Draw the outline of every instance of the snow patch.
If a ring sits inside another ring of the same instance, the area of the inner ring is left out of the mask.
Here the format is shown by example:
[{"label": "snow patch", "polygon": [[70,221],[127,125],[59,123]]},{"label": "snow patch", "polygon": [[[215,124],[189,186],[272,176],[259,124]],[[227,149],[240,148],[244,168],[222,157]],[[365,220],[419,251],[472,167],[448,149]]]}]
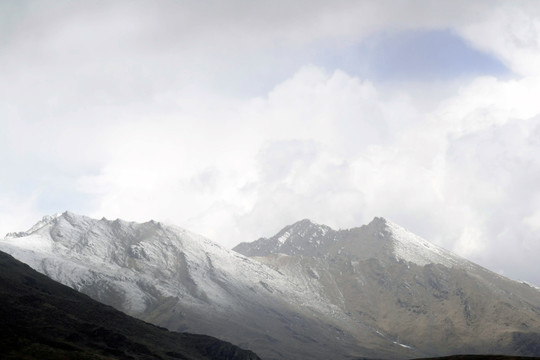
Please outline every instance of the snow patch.
[{"label": "snow patch", "polygon": [[457,257],[448,251],[441,248],[414,234],[394,223],[386,221],[386,228],[392,235],[395,256],[400,259],[422,266],[432,263],[445,265],[449,267],[458,264]]},{"label": "snow patch", "polygon": [[398,341],[393,341],[393,343],[402,347],[410,349],[415,349],[411,346],[407,345],[397,342]]},{"label": "snow patch", "polygon": [[284,244],[289,238],[290,237],[290,233],[291,232],[287,231],[276,240],[281,244]]},{"label": "snow patch", "polygon": [[529,282],[525,281],[518,281],[521,282],[523,284],[528,286],[536,290],[540,291],[540,287],[533,284]]}]

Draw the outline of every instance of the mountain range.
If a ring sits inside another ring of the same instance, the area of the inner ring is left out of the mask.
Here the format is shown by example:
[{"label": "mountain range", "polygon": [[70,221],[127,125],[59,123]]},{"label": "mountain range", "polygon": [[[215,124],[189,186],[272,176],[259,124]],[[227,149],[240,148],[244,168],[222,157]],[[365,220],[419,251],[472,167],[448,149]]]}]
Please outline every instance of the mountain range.
[{"label": "mountain range", "polygon": [[533,286],[503,277],[451,253],[382,218],[376,218],[367,225],[347,230],[336,230],[304,220],[286,227],[274,236],[240,244],[230,251],[206,238],[177,227],[153,221],[137,223],[120,220],[94,219],[67,212],[45,217],[28,231],[8,234],[0,243],[0,248],[40,272],[97,300],[138,318],[169,329],[215,336],[255,352],[264,359],[345,359],[376,358],[399,359],[466,353],[491,353],[540,356],[540,290]]}]

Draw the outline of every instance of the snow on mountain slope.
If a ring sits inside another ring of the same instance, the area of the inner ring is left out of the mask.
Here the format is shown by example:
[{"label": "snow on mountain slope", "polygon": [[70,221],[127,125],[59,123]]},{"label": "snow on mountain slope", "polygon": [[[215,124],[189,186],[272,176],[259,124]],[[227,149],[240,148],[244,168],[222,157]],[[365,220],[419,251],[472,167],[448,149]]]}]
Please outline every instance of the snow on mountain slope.
[{"label": "snow on mountain slope", "polygon": [[412,233],[396,224],[386,220],[386,228],[391,234],[393,241],[394,248],[393,249],[396,256],[398,258],[421,265],[426,265],[431,263],[438,264],[442,264],[449,267],[462,263],[462,261],[458,261],[459,257],[446,250],[439,247]]},{"label": "snow on mountain slope", "polygon": [[535,288],[503,278],[452,254],[382,218],[375,218],[369,225],[347,230],[336,230],[304,220],[286,227],[272,237],[238,245],[234,251],[226,249],[201,236],[180,228],[152,221],[141,224],[119,220],[94,219],[67,212],[45,218],[28,231],[10,234],[0,241],[0,248],[45,274],[92,297],[145,320],[170,329],[207,334],[220,337],[254,351],[266,359],[342,359],[366,357],[401,359],[475,350],[535,354],[535,343],[540,342],[540,293]]},{"label": "snow on mountain slope", "polygon": [[[131,315],[170,329],[213,335],[255,351],[267,359],[329,358],[336,348],[353,355],[359,348],[354,338],[346,334],[336,337],[338,320],[345,316],[337,306],[326,301],[320,289],[288,276],[262,263],[225,248],[203,237],[180,228],[152,221],[141,224],[119,220],[95,219],[66,212],[58,216],[46,217],[28,231],[10,234],[0,241],[0,249],[56,280]],[[379,341],[377,346],[386,349],[386,341]],[[304,328],[309,328],[309,335],[304,335]],[[308,347],[301,347],[307,341],[312,344]],[[391,349],[386,353],[393,354]]]},{"label": "snow on mountain slope", "polygon": [[[280,289],[282,297],[288,297],[294,303],[302,294],[301,284],[292,283],[290,279],[264,265],[222,247],[206,238],[174,226],[168,226],[152,221],[143,224],[121,221],[95,220],[67,212],[59,216],[46,217],[27,232],[9,235],[0,242],[0,248],[48,275],[81,290],[91,282],[107,281],[115,283],[122,291],[121,297],[132,304],[126,304],[126,309],[135,314],[143,312],[153,300],[144,289],[148,285],[158,292],[155,296],[173,296],[193,305],[206,305],[208,299],[212,299],[211,306],[225,308],[238,308],[235,292],[255,292],[263,295],[271,288]],[[308,304],[324,311],[313,295],[314,300]],[[236,289],[227,289],[223,284]],[[99,274],[94,271],[99,268]]]}]

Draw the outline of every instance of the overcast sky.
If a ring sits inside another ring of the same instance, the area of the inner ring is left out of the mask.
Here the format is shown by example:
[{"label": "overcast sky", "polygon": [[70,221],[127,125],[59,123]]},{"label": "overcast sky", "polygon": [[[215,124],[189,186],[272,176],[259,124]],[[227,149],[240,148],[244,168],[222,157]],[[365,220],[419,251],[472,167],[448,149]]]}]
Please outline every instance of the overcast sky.
[{"label": "overcast sky", "polygon": [[0,233],[25,230],[44,215],[68,210],[98,218],[170,222],[204,235],[228,247],[272,235],[285,226],[306,217],[337,229],[360,226],[380,215],[437,244],[506,276],[540,284],[540,3],[536,1],[245,1],[1,1],[0,9]]}]

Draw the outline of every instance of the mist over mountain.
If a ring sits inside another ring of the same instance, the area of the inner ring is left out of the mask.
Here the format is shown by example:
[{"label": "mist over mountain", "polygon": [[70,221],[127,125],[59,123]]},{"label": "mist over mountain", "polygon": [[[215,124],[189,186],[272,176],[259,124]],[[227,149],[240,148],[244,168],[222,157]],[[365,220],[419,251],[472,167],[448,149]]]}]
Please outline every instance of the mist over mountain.
[{"label": "mist over mountain", "polygon": [[453,254],[382,218],[376,218],[367,225],[347,230],[336,230],[304,220],[288,226],[274,236],[240,244],[231,251],[187,230],[153,221],[141,224],[119,220],[95,219],[66,212],[58,215],[46,217],[28,231],[8,234],[0,243],[0,248],[46,275],[98,300],[139,318],[170,329],[212,335],[254,351],[264,359],[299,359],[404,358],[438,356],[460,353],[496,353],[514,355],[540,355],[540,292],[538,288],[505,278]]}]

